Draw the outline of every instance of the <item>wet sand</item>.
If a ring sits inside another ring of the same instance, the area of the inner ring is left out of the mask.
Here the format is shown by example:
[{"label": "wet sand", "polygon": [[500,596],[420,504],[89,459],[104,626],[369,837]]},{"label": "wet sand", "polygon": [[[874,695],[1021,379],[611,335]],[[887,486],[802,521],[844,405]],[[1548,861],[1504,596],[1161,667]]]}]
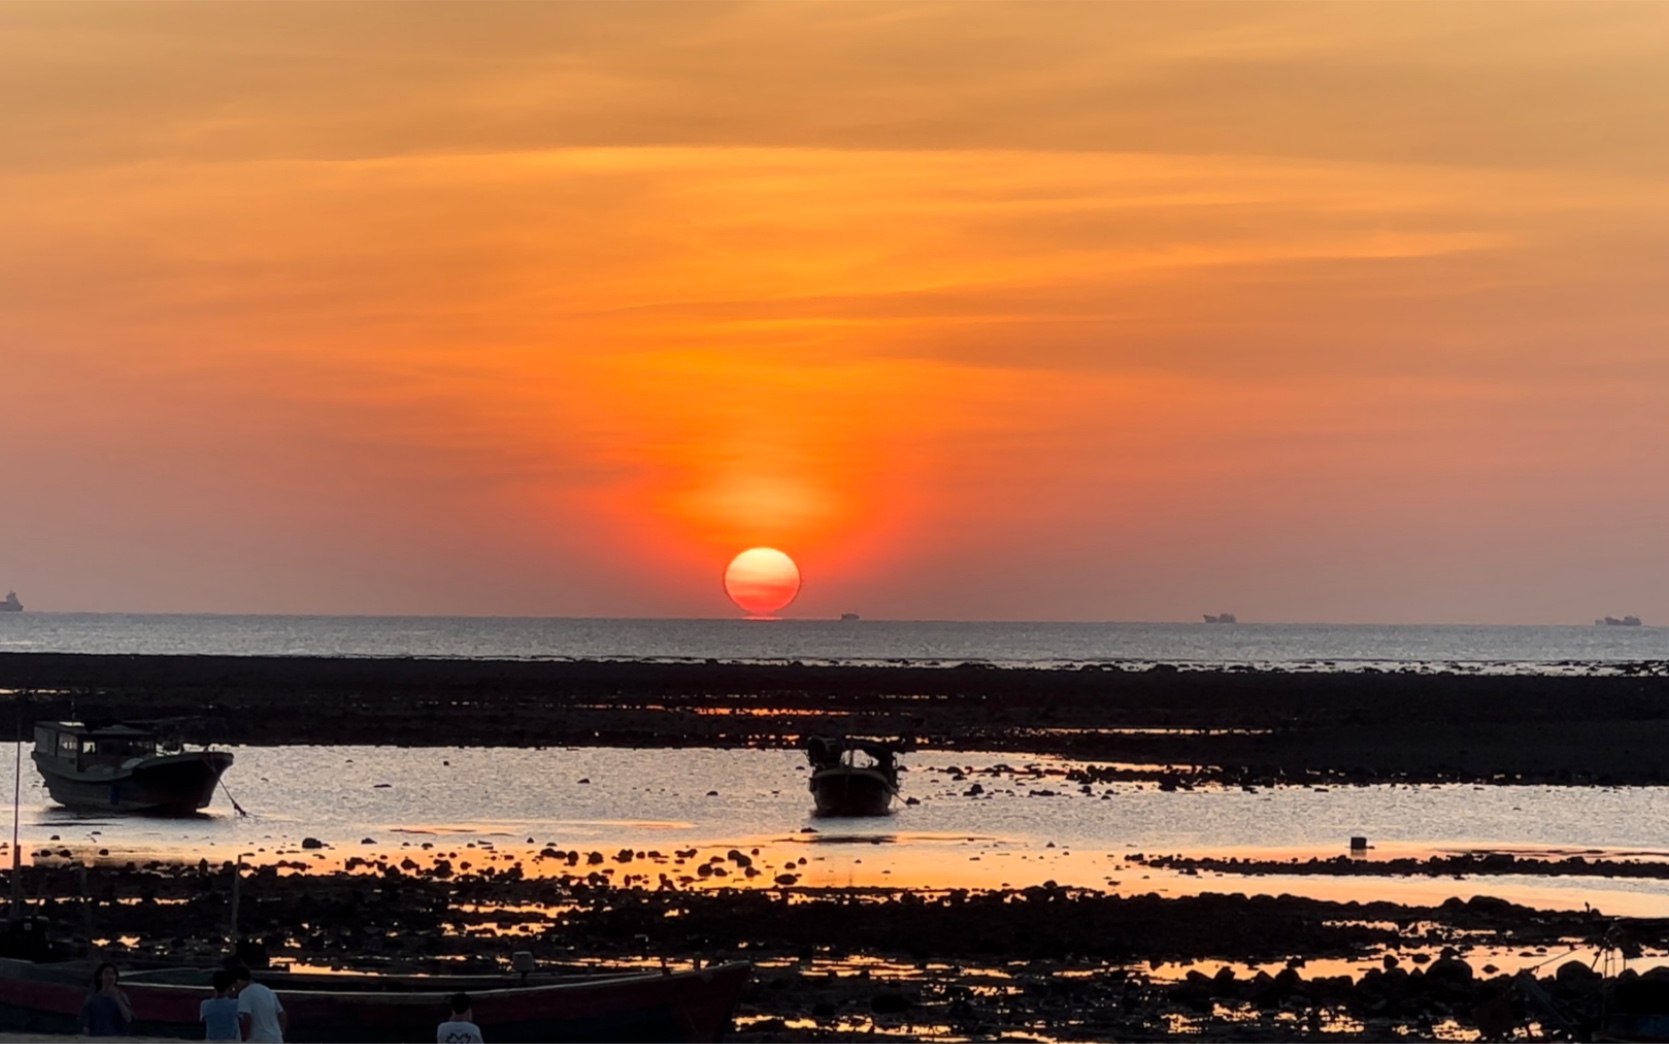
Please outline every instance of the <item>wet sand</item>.
[{"label": "wet sand", "polygon": [[926,749],[1027,751],[1138,766],[1105,768],[1097,779],[1168,776],[1177,786],[1203,780],[1249,784],[1338,781],[1660,784],[1669,780],[1659,752],[1669,747],[1669,665],[1654,662],[1615,667],[1619,674],[1479,675],[1474,674],[1086,668],[1051,670],[612,662],[563,662],[0,654],[0,690],[19,691],[24,719],[207,716],[204,737],[232,743],[541,746],[791,746],[808,734],[834,732],[907,738]]},{"label": "wet sand", "polygon": [[1417,858],[1397,858],[1373,861],[1344,855],[1282,860],[1233,857],[1127,856],[1129,860],[1158,868],[1196,873],[1201,871],[1237,875],[1293,875],[1349,877],[1514,875],[1552,877],[1630,878],[1660,880],[1669,879],[1669,864],[1657,859],[1610,859],[1573,855],[1560,859],[1525,858],[1504,852],[1479,855],[1468,853]]}]

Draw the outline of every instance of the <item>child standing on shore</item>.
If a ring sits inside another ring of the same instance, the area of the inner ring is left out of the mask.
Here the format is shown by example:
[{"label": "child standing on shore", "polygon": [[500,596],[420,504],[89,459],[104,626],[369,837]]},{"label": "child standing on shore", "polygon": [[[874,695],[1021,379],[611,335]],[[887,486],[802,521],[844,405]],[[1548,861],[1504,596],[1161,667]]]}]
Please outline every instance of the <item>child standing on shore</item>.
[{"label": "child standing on shore", "polygon": [[214,997],[203,1001],[200,1006],[200,1018],[205,1026],[205,1041],[242,1041],[238,1015],[238,1000],[232,995],[233,975],[229,970],[218,970],[213,976]]},{"label": "child standing on shore", "polygon": [[436,1036],[437,1044],[484,1044],[480,1029],[473,1021],[470,998],[464,993],[457,993],[450,999],[451,1014],[449,1020],[438,1024]]}]

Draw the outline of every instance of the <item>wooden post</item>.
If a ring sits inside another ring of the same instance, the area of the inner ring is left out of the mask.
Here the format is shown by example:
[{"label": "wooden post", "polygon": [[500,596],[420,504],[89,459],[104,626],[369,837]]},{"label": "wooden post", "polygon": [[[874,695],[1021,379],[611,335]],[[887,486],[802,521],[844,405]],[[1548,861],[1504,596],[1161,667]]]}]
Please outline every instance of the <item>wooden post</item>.
[{"label": "wooden post", "polygon": [[92,955],[97,953],[97,949],[94,939],[95,931],[94,922],[93,901],[88,882],[88,869],[85,862],[81,862],[78,866],[83,911],[84,931],[87,938],[88,954]]},{"label": "wooden post", "polygon": [[[14,791],[11,880],[10,887],[9,921],[15,924],[23,918],[23,892],[21,875],[20,828],[21,786],[21,751],[23,739],[23,714],[21,702],[16,703],[17,721],[16,731],[17,737],[14,766]],[[14,701],[20,699],[20,695],[14,695]]]},{"label": "wooden post", "polygon": [[230,908],[229,941],[235,951],[239,938],[239,931],[238,927],[242,854],[238,853],[234,861]]}]

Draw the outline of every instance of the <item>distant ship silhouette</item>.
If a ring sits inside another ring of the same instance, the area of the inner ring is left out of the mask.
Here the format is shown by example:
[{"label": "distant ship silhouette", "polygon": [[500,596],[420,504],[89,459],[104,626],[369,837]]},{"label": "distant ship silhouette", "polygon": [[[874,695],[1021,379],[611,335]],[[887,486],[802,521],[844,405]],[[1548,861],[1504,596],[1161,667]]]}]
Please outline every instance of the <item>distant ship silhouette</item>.
[{"label": "distant ship silhouette", "polygon": [[24,608],[18,597],[14,591],[9,591],[5,599],[0,602],[0,612],[22,612]]},{"label": "distant ship silhouette", "polygon": [[1635,627],[1642,626],[1642,622],[1639,617],[1632,615],[1626,615],[1621,618],[1606,616],[1595,621],[1596,626],[1628,626]]},{"label": "distant ship silhouette", "polygon": [[841,614],[840,620],[846,622],[855,621],[859,620],[859,616],[857,613],[849,612],[845,612]]},{"label": "distant ship silhouette", "polygon": [[1224,613],[1220,614],[1204,614],[1204,622],[1208,624],[1233,624],[1237,623],[1237,619],[1233,613]]}]

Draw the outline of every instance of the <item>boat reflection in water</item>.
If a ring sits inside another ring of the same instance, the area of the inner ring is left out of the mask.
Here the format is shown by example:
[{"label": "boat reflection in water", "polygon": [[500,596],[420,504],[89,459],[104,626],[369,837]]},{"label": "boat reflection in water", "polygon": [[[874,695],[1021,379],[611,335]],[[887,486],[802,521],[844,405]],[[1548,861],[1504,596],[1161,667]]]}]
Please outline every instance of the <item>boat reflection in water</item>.
[{"label": "boat reflection in water", "polygon": [[809,785],[813,794],[818,814],[828,816],[878,816],[887,814],[899,791],[895,748],[885,743],[839,738],[813,737],[806,742],[807,755],[812,767]]},{"label": "boat reflection in water", "polygon": [[[448,997],[457,991],[469,993],[475,1021],[488,1041],[717,1041],[724,1035],[751,967],[739,961],[694,971],[555,976],[399,976],[257,972],[254,978],[275,989],[289,1018],[287,1041],[418,1041],[432,1038],[449,1010]],[[91,962],[40,963],[0,958],[0,1029],[32,1033],[73,1034],[91,977]],[[134,1010],[131,1032],[138,1036],[203,1039],[199,1004],[210,994],[210,970],[183,968],[128,973],[120,980]]]},{"label": "boat reflection in water", "polygon": [[187,750],[176,734],[170,734],[162,723],[131,723],[97,726],[73,722],[38,722],[35,727],[35,747],[32,756],[52,798],[66,807],[89,810],[175,814],[189,814],[209,805],[221,776],[235,759],[229,751]]}]

